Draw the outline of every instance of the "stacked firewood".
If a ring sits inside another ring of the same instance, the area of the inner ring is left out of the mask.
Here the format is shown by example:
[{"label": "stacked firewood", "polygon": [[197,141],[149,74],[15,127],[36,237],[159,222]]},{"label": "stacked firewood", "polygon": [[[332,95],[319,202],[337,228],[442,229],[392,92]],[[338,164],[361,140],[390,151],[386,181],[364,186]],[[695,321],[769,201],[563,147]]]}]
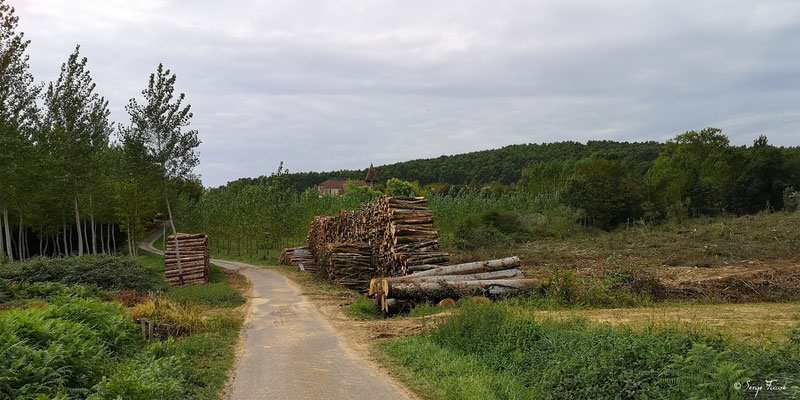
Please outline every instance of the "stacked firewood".
[{"label": "stacked firewood", "polygon": [[281,252],[279,260],[280,264],[284,265],[302,267],[303,270],[314,272],[318,269],[314,258],[310,251],[309,247],[303,246],[304,247],[286,248]]},{"label": "stacked firewood", "polygon": [[449,260],[449,254],[439,250],[439,243],[438,232],[433,225],[434,217],[428,206],[428,200],[423,197],[391,197],[385,196],[380,198],[375,208],[382,226],[378,234],[382,234],[383,238],[375,241],[377,245],[375,255],[379,261],[377,265],[381,268],[380,276],[397,276],[409,274],[409,269],[419,265],[446,264]]},{"label": "stacked firewood", "polygon": [[541,282],[537,279],[522,279],[524,273],[517,268],[520,264],[519,257],[509,257],[504,259],[476,262],[447,266],[420,266],[421,271],[405,276],[374,279],[370,282],[368,296],[374,296],[384,313],[394,313],[409,309],[421,302],[429,301],[436,302],[452,301],[464,296],[481,296],[489,298],[496,298],[524,294],[538,288]]},{"label": "stacked firewood", "polygon": [[372,262],[371,249],[369,244],[362,242],[336,242],[328,244],[321,255],[327,276],[330,281],[340,285],[354,290],[361,291],[365,290],[371,278],[375,276]]},{"label": "stacked firewood", "polygon": [[[210,260],[208,246],[208,237],[205,233],[195,234],[187,234],[177,233],[177,248],[174,234],[167,237],[167,245],[165,255],[165,277],[171,286],[178,286],[207,283],[210,273]],[[178,262],[178,255],[180,255],[180,269]]]},{"label": "stacked firewood", "polygon": [[[339,283],[348,282],[346,286],[365,292],[370,279],[376,277],[402,276],[420,265],[445,264],[449,261],[449,255],[439,250],[438,232],[433,225],[433,215],[425,198],[399,196],[395,197],[383,196],[377,202],[364,205],[356,211],[340,211],[333,217],[316,217],[312,223],[308,238],[309,247],[318,264],[326,269],[332,280]],[[345,261],[352,262],[351,267],[345,267]],[[346,268],[340,273],[335,271],[341,268]]]}]

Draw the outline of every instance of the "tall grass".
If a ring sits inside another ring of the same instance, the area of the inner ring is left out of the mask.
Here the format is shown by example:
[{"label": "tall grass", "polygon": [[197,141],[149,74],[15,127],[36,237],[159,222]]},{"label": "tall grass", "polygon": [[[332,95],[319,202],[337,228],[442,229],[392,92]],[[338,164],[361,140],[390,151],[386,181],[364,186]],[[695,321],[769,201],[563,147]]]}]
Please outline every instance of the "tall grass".
[{"label": "tall grass", "polygon": [[734,383],[745,384],[746,380],[777,379],[779,383],[789,382],[788,387],[797,386],[800,369],[800,352],[792,346],[755,347],[737,343],[725,338],[695,332],[653,328],[640,331],[590,324],[583,320],[561,321],[539,320],[524,308],[502,303],[462,307],[458,314],[424,336],[407,338],[378,346],[426,397],[441,399],[519,399],[542,398],[546,399],[677,398],[744,398],[747,391],[734,389]]}]

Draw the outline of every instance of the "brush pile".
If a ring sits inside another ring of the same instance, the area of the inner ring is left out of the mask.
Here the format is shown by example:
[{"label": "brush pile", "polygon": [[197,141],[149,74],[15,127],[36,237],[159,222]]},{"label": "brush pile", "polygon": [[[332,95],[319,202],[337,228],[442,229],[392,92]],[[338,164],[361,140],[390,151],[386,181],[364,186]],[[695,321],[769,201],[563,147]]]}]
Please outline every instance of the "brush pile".
[{"label": "brush pile", "polygon": [[[177,233],[177,250],[176,245],[175,235],[171,235],[167,237],[167,245],[165,255],[165,277],[168,283],[173,287],[186,285],[203,284],[207,283],[210,273],[210,261],[208,245],[208,237],[205,233],[195,234],[187,234]],[[178,254],[180,254],[180,270],[178,263]]]},{"label": "brush pile", "polygon": [[279,260],[280,264],[290,266],[302,266],[302,269],[313,272],[317,272],[317,266],[315,260],[307,246],[303,246],[304,247],[286,248],[281,252]]},{"label": "brush pile", "polygon": [[366,291],[371,278],[379,277],[402,276],[422,265],[445,264],[449,261],[449,254],[439,250],[438,232],[433,225],[433,215],[428,206],[427,199],[422,197],[382,196],[377,202],[364,205],[356,211],[340,211],[333,217],[318,216],[312,222],[308,238],[309,248],[319,266],[325,269],[331,281],[362,292]]},{"label": "brush pile", "polygon": [[384,313],[397,313],[411,308],[418,303],[429,301],[437,302],[448,299],[452,300],[465,296],[481,296],[489,298],[496,298],[523,294],[538,288],[541,283],[538,279],[522,279],[523,273],[518,267],[521,261],[517,256],[503,259],[468,263],[449,266],[425,266],[425,270],[405,276],[374,279],[370,281],[368,296],[374,296]]}]

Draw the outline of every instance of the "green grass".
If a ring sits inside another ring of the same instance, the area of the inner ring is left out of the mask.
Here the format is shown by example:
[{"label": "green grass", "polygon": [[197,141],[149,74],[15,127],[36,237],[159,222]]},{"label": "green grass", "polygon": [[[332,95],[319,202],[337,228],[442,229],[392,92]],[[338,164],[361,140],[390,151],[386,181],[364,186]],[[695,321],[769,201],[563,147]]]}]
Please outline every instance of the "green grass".
[{"label": "green grass", "polygon": [[354,318],[365,320],[383,319],[384,315],[375,301],[361,295],[357,295],[351,304],[344,309],[346,313]]},{"label": "green grass", "polygon": [[782,383],[788,379],[789,387],[800,384],[800,348],[791,342],[766,346],[746,345],[728,337],[685,330],[655,328],[635,330],[594,324],[578,319],[559,321],[537,318],[532,311],[512,304],[498,303],[485,305],[463,305],[454,316],[423,336],[410,337],[378,345],[376,349],[384,361],[426,399],[525,399],[536,398],[559,399],[592,398],[745,398],[745,392],[733,390],[735,381],[743,384],[747,380],[777,379]]},{"label": "green grass", "polygon": [[217,308],[226,308],[237,307],[243,305],[245,301],[240,292],[229,284],[226,280],[224,273],[216,265],[212,265],[211,270],[211,275],[207,284],[203,285],[194,285],[175,288],[170,288],[168,295],[170,300],[185,304],[199,304]]}]

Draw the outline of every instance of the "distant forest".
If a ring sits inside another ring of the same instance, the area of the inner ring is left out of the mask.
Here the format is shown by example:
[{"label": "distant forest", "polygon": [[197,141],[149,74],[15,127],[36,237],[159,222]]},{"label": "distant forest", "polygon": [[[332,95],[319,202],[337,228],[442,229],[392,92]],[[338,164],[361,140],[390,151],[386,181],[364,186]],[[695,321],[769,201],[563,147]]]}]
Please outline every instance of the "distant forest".
[{"label": "distant forest", "polygon": [[[381,182],[394,178],[426,185],[434,183],[446,183],[452,185],[468,185],[474,183],[485,185],[492,183],[511,185],[518,183],[522,177],[523,170],[541,164],[559,161],[577,161],[597,154],[610,159],[630,160],[648,165],[655,161],[665,146],[655,141],[641,142],[590,141],[585,144],[568,141],[555,143],[510,145],[499,149],[487,150],[429,159],[418,159],[375,167]],[[297,191],[301,192],[328,179],[351,180],[362,180],[366,176],[367,168],[360,170],[344,170],[325,172],[304,172],[288,174],[288,178]],[[243,184],[266,183],[269,179],[268,175],[255,178],[243,178],[236,181]]]}]

